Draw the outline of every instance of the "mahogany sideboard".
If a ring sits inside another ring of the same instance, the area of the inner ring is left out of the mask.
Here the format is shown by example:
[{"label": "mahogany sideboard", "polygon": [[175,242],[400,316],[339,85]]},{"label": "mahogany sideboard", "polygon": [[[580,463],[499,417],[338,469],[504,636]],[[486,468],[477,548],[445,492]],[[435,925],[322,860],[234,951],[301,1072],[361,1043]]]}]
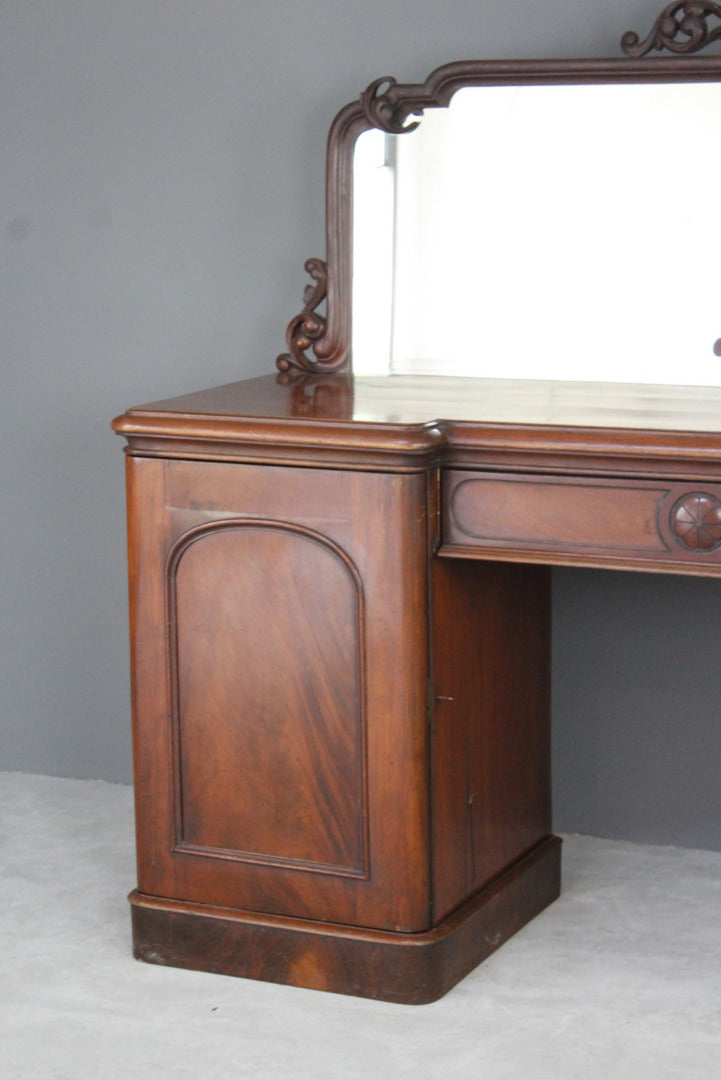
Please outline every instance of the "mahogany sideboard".
[{"label": "mahogany sideboard", "polygon": [[551,832],[549,697],[550,567],[557,564],[709,575],[721,574],[721,390],[437,378],[299,374],[262,377],[128,410],[113,426],[126,440],[138,888],[131,894],[135,953],[144,960],[409,1003],[432,1002],[559,895],[561,842]]}]

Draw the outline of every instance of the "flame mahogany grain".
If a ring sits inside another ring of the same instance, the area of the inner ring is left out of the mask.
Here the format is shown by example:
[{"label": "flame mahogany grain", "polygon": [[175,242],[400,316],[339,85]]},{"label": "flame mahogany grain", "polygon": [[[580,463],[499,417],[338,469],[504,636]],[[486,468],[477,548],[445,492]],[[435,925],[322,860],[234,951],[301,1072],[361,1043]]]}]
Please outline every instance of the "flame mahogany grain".
[{"label": "flame mahogany grain", "polygon": [[[549,704],[550,566],[560,563],[705,574],[721,573],[716,509],[721,500],[721,435],[703,428],[715,402],[690,396],[660,430],[654,424],[661,398],[617,388],[602,402],[569,388],[576,424],[540,423],[538,388],[517,388],[517,423],[498,419],[507,408],[506,386],[397,380],[379,389],[347,376],[315,376],[297,382],[259,379],[130,410],[114,424],[127,441],[128,517],[138,869],[138,888],[131,897],[136,955],[146,960],[404,1002],[437,998],[559,894],[559,842],[551,833]],[[633,427],[605,427],[596,422],[610,407],[633,419]]]},{"label": "flame mahogany grain", "polygon": [[[127,441],[128,534],[138,887],[131,895],[135,955],[143,960],[406,1003],[426,1003],[440,996],[559,895],[561,842],[551,834],[549,701],[550,567],[555,563],[713,575],[721,573],[721,390],[420,378],[355,379],[350,373],[352,161],[355,138],[370,126],[396,132],[426,108],[442,108],[461,85],[719,80],[719,58],[465,62],[440,67],[421,85],[380,78],[336,117],[329,137],[327,167],[327,260],[310,259],[302,311],[289,324],[280,373],[132,409],[113,423]],[[656,48],[689,53],[720,37],[718,4],[669,4],[646,39],[627,32],[623,48],[638,57]]]}]

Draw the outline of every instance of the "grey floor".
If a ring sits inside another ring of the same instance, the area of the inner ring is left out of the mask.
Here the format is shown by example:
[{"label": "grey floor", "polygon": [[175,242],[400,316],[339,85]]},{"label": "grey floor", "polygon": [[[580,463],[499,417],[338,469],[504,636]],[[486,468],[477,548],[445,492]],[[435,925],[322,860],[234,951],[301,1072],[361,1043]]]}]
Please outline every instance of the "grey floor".
[{"label": "grey floor", "polygon": [[131,959],[126,891],[134,884],[131,790],[117,785],[0,772],[0,1077],[66,1080],[133,1078],[361,1078],[431,1080],[596,1080],[715,1080],[721,1076],[721,854],[568,837],[564,847],[564,890],[562,898],[439,1002],[425,1007],[400,1006],[140,964]]}]

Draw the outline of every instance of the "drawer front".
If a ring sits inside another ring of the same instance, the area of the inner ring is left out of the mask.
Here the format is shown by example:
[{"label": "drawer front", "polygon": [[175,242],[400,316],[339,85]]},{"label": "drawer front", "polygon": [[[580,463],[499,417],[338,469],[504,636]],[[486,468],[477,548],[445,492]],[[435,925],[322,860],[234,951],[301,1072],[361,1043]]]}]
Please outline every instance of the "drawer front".
[{"label": "drawer front", "polygon": [[582,478],[535,475],[518,476],[447,469],[443,479],[443,538],[441,553],[556,563],[653,568],[703,573],[721,572],[721,484]]}]

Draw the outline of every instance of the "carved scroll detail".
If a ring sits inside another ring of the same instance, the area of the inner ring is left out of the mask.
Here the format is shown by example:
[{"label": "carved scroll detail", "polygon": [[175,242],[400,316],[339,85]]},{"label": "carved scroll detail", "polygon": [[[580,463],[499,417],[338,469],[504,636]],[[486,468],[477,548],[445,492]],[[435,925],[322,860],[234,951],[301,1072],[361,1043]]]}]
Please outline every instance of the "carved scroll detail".
[{"label": "carved scroll detail", "polygon": [[[629,30],[622,39],[624,60],[459,61],[437,68],[423,83],[405,84],[388,75],[374,80],[359,97],[339,110],[329,132],[326,169],[326,263],[314,258],[305,264],[316,284],[306,290],[303,310],[289,323],[286,334],[287,351],[276,359],[281,381],[291,381],[299,374],[336,373],[351,369],[353,243],[352,239],[353,154],[357,138],[371,127],[393,135],[415,131],[426,109],[446,108],[457,90],[470,86],[604,82],[645,80],[649,65],[642,57],[652,50],[665,48],[676,54],[696,52],[721,37],[721,0],[715,3],[698,0],[677,0],[666,7],[646,41],[641,42],[637,34]],[[681,64],[687,67],[690,79],[717,78],[717,66],[705,58],[668,59],[656,58],[652,79],[685,79]],[[327,302],[323,316],[316,309],[323,299]]]},{"label": "carved scroll detail", "polygon": [[280,355],[276,362],[279,371],[286,373],[294,369],[307,372],[330,369],[317,360],[306,355],[307,351],[324,335],[326,327],[326,319],[315,310],[326,298],[327,286],[327,265],[322,259],[310,258],[304,264],[305,271],[314,279],[315,284],[307,284],[304,293],[304,305],[302,310],[289,324],[286,333],[286,341],[288,352]]},{"label": "carved scroll detail", "polygon": [[[329,328],[327,319],[316,311],[319,304],[326,299],[328,286],[328,267],[324,261],[314,258],[305,262],[305,268],[317,284],[306,286],[303,309],[289,324],[286,333],[287,352],[277,358],[276,365],[281,374],[281,378],[288,379],[296,372],[316,373],[341,371],[348,366],[348,350],[334,350],[332,341],[328,350],[329,358],[325,358],[324,351]],[[408,99],[408,87],[400,84],[392,76],[384,76],[373,81],[363,93],[355,107],[361,130],[368,127],[377,128],[389,134],[409,133],[418,127],[419,120],[408,122],[410,116],[423,116],[423,105]],[[329,262],[337,255],[338,236],[329,241]],[[329,199],[337,197],[337,192],[329,190]],[[344,217],[343,228],[348,229],[350,224]],[[333,124],[338,124],[342,112]],[[314,355],[307,355],[312,348]]]},{"label": "carved scroll detail", "polygon": [[422,109],[400,100],[395,89],[399,86],[396,79],[390,76],[384,76],[373,81],[361,96],[361,103],[364,115],[370,125],[389,134],[401,134],[411,132],[419,126],[419,121],[405,123],[410,115],[422,116]]},{"label": "carved scroll detail", "polygon": [[714,18],[721,21],[721,5],[714,3],[697,0],[676,0],[665,8],[656,21],[650,34],[642,42],[635,32],[629,31],[624,34],[621,40],[621,47],[628,57],[639,58],[654,50],[661,51],[665,48],[674,53],[683,54],[698,52],[717,39],[721,38],[721,25],[711,29],[708,20]]}]

